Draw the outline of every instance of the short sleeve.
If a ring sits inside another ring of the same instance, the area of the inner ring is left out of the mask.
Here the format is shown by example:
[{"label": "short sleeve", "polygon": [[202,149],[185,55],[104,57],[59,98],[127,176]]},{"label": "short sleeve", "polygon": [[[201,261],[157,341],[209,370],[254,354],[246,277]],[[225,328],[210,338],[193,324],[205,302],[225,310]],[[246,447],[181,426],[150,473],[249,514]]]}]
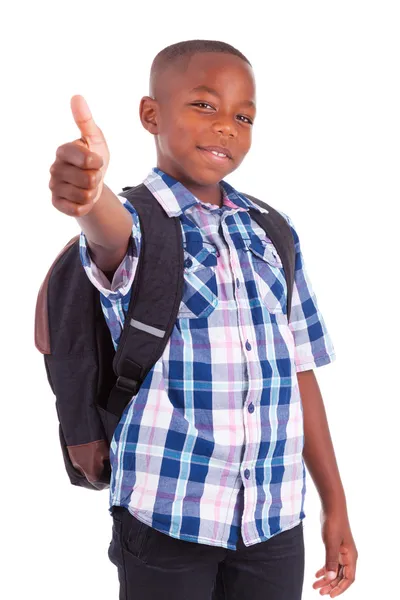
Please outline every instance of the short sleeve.
[{"label": "short sleeve", "polygon": [[128,210],[132,217],[132,231],[128,249],[126,254],[114,274],[112,282],[110,282],[106,276],[97,266],[93,261],[89,252],[86,237],[81,231],[80,240],[80,255],[83,266],[89,279],[105,298],[107,298],[112,302],[126,296],[130,291],[136,271],[140,251],[141,239],[140,225],[138,215],[131,203],[123,197],[117,196],[120,200],[124,207]]},{"label": "short sleeve", "polygon": [[298,235],[290,218],[286,215],[281,213],[289,223],[293,234],[295,245],[295,276],[289,325],[292,332],[295,344],[295,364],[297,372],[309,370],[332,362],[336,359],[334,347],[322,315],[318,307],[318,303],[305,267],[303,256]]}]

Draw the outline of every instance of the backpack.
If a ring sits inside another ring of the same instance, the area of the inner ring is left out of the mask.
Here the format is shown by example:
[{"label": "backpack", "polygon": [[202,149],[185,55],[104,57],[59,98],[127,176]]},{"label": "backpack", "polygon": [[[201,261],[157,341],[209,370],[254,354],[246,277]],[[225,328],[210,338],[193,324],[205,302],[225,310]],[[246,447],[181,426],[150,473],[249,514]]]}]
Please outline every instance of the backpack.
[{"label": "backpack", "polygon": [[[79,236],[74,237],[57,256],[50,268],[38,294],[35,318],[35,346],[43,354],[48,381],[56,399],[56,408],[59,424],[59,437],[64,462],[71,484],[93,490],[101,490],[109,487],[111,473],[109,451],[114,432],[128,403],[138,391],[147,374],[163,353],[176,321],[183,292],[184,276],[182,232],[179,217],[169,217],[145,185],[125,187],[120,195],[128,199],[138,213],[141,229],[142,243],[129,306],[117,351],[115,351],[100,303],[100,294],[90,281],[82,265],[79,253]],[[250,207],[250,215],[265,231],[277,250],[282,262],[287,283],[287,315],[289,319],[294,278],[295,254],[293,235],[287,222],[279,212],[255,198],[246,194],[250,200],[267,209],[269,213],[260,213]]]}]

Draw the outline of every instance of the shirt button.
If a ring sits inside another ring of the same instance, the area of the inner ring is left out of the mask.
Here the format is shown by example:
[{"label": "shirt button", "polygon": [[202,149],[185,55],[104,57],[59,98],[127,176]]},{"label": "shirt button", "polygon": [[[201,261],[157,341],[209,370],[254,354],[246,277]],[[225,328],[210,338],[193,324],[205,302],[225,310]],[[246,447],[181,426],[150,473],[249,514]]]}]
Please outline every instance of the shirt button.
[{"label": "shirt button", "polygon": [[244,471],[244,475],[246,479],[249,479],[250,477],[250,473],[249,469],[247,469]]},{"label": "shirt button", "polygon": [[236,287],[239,288],[240,288],[240,282],[238,278],[236,278]]},{"label": "shirt button", "polygon": [[184,262],[184,266],[187,268],[191,267],[192,265],[193,264],[191,259],[189,258],[187,258]]},{"label": "shirt button", "polygon": [[245,346],[248,351],[249,351],[253,348],[252,347],[248,340],[247,339]]},{"label": "shirt button", "polygon": [[253,413],[255,409],[254,404],[252,403],[250,403],[248,407],[248,411],[249,413]]}]

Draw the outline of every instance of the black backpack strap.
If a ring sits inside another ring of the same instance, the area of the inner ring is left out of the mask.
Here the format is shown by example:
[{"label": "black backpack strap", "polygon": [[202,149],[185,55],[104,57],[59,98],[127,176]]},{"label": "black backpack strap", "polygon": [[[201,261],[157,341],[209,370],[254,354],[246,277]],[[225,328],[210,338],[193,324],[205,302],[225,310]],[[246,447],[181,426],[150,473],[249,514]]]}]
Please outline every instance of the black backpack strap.
[{"label": "black backpack strap", "polygon": [[249,199],[256,204],[268,210],[268,213],[261,213],[251,208],[249,210],[251,217],[266,233],[271,240],[277,251],[281,259],[287,284],[287,317],[289,322],[291,310],[295,271],[295,246],[292,232],[290,227],[286,220],[278,211],[267,204],[247,194],[243,194]]},{"label": "black backpack strap", "polygon": [[149,371],[161,356],[171,335],[178,313],[183,291],[184,275],[183,261],[184,256],[180,221],[178,217],[169,217],[145,185],[141,185],[131,188],[124,188],[120,195],[128,199],[138,213],[141,231],[141,246],[138,264],[131,293],[131,297],[123,331],[113,363],[114,369],[117,376],[117,382],[109,398],[107,410],[117,415],[121,415],[126,405],[137,392]]}]

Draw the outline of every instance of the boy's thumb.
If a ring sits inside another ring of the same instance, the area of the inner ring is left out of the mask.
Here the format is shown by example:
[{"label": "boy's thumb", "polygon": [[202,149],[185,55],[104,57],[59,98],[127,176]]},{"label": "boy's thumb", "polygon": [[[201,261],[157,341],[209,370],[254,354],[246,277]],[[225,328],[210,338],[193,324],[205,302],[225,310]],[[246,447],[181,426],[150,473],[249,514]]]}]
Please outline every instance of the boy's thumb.
[{"label": "boy's thumb", "polygon": [[76,124],[81,132],[82,138],[88,147],[96,152],[96,146],[102,145],[106,145],[106,141],[102,132],[93,119],[90,109],[85,99],[81,95],[76,95],[71,98],[71,109]]},{"label": "boy's thumb", "polygon": [[327,547],[326,552],[326,558],[325,569],[326,571],[325,578],[330,581],[334,580],[337,576],[339,565],[339,550],[340,544],[336,545],[337,544],[332,544]]}]

